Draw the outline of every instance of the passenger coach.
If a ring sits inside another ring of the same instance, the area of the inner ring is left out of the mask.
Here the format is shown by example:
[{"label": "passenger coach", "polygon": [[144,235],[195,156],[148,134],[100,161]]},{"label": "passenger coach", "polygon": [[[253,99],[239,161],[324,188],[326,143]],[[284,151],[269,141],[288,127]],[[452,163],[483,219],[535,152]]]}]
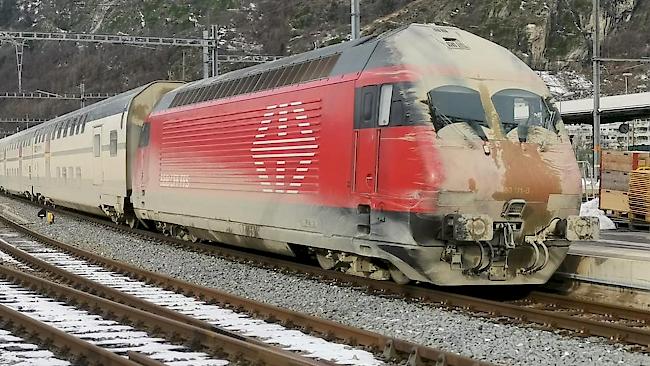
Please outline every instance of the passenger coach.
[{"label": "passenger coach", "polygon": [[143,123],[155,104],[163,94],[181,85],[173,82],[155,82],[97,103],[0,140],[0,151],[2,155],[2,168],[0,172],[0,185],[2,189],[11,193],[96,214],[104,214],[116,221],[129,219],[124,215],[125,207],[130,207],[132,164]]}]

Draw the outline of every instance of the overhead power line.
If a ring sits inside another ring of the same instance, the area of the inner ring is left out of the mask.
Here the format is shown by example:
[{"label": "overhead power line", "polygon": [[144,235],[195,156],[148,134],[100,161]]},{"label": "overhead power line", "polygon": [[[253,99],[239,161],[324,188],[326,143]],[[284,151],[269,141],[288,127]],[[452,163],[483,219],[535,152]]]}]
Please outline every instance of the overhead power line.
[{"label": "overhead power line", "polygon": [[4,118],[0,117],[0,124],[26,124],[33,125],[42,123],[48,121],[45,119],[39,119],[17,118]]},{"label": "overhead power line", "polygon": [[[54,32],[36,32],[8,31],[0,30],[0,40],[9,41],[62,41],[115,44],[124,45],[163,46],[181,47],[202,48],[216,48],[216,39],[212,38],[186,38],[118,35],[96,34]],[[249,55],[245,54],[231,55],[219,54],[217,59],[221,62],[262,63],[276,60],[282,58],[282,56],[268,55]]]},{"label": "overhead power line", "polygon": [[10,92],[0,93],[0,99],[44,99],[67,100],[79,100],[86,99],[99,100],[109,98],[118,94],[114,93],[91,93],[79,94],[73,93],[57,94],[41,92]]}]

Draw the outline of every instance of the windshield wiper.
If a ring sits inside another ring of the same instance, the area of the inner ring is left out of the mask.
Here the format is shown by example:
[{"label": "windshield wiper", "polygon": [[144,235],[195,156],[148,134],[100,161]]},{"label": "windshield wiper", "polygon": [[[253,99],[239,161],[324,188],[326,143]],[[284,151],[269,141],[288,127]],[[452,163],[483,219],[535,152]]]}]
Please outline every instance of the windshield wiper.
[{"label": "windshield wiper", "polygon": [[475,134],[485,142],[488,142],[488,138],[487,136],[481,127],[481,123],[485,123],[485,121],[480,120],[461,117],[455,116],[447,116],[441,113],[438,114],[445,117],[451,122],[454,123],[467,123]]},{"label": "windshield wiper", "polygon": [[434,126],[437,130],[442,129],[436,124],[440,119],[444,126],[450,125],[454,123],[463,122],[467,123],[471,129],[479,138],[485,142],[489,142],[487,137],[482,129],[479,124],[484,122],[484,121],[454,116],[448,116],[441,112],[439,108],[435,107],[434,103],[432,101],[429,96],[429,100],[421,100],[421,102],[427,104]]}]

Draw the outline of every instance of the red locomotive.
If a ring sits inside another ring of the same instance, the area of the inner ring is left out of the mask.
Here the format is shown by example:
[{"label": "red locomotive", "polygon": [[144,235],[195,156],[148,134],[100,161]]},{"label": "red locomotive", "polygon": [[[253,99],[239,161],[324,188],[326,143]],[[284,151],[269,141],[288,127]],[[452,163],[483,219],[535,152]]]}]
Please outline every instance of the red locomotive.
[{"label": "red locomotive", "polygon": [[312,253],[324,268],[337,268],[359,275],[402,282],[414,280],[444,285],[545,283],[562,261],[572,240],[592,239],[597,233],[597,220],[577,217],[581,196],[579,171],[566,132],[545,85],[526,65],[502,47],[458,29],[431,25],[412,25],[393,32],[325,48],[185,85],[165,95],[145,125],[136,162],[132,200],[136,216],[149,226],[156,226],[166,233],[190,239],[206,239],[294,256]]}]

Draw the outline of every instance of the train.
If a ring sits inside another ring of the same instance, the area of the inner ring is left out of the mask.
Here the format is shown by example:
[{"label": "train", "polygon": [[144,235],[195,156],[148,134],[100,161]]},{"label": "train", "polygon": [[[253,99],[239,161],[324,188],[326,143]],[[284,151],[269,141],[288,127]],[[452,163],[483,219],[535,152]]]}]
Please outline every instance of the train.
[{"label": "train", "polygon": [[570,141],[549,90],[535,72],[505,48],[458,28],[428,24],[412,24],[380,35],[361,38],[193,82],[155,82],[60,117],[0,140],[1,163],[0,186],[5,192],[108,217],[132,227],[138,225],[189,241],[209,241],[273,253],[319,264],[323,268],[403,284],[413,281],[445,286],[543,284],[562,263],[571,242],[598,238],[598,218],[578,216],[581,202],[581,177]]}]

